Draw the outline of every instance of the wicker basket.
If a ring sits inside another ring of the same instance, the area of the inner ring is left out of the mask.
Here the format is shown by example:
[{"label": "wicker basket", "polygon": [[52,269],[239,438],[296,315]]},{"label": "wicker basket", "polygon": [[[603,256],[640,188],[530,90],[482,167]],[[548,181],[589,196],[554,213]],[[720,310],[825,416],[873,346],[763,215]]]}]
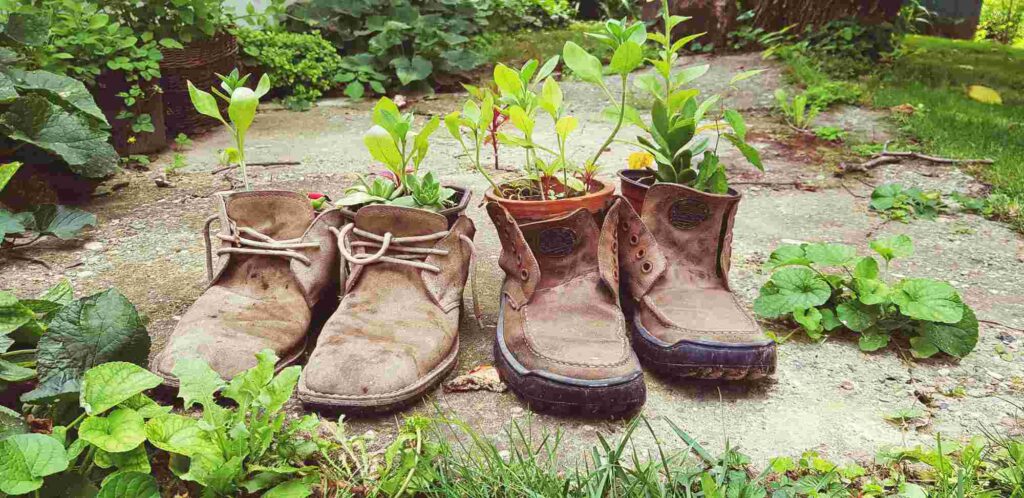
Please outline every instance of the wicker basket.
[{"label": "wicker basket", "polygon": [[[151,91],[155,83],[151,82],[142,85],[149,94],[146,98],[136,103],[131,110],[137,114],[149,114],[155,131],[148,133],[132,133],[130,120],[117,119],[116,117],[124,108],[124,100],[116,94],[129,90],[130,86],[121,71],[106,71],[97,78],[96,84],[90,90],[111,126],[111,141],[116,151],[122,156],[146,154],[158,152],[166,148],[168,143],[165,123],[163,97],[159,90]],[[135,140],[128,140],[133,136]]]},{"label": "wicker basket", "polygon": [[[182,49],[162,49],[163,57],[160,66],[162,75],[161,83],[164,93],[163,98],[165,109],[167,136],[172,137],[180,133],[192,135],[218,124],[216,120],[199,114],[193,107],[188,93],[187,82],[191,81],[196,87],[208,91],[211,87],[218,86],[220,82],[215,73],[227,74],[238,65],[238,47],[235,37],[228,33],[222,33],[210,39],[191,42]],[[218,100],[222,106],[222,113],[226,111],[226,104]]]}]

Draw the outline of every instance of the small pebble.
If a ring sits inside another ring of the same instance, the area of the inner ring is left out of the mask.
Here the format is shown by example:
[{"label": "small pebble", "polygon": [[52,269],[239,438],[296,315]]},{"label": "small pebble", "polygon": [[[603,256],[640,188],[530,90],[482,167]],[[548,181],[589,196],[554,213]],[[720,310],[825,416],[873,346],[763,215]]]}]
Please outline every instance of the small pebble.
[{"label": "small pebble", "polygon": [[844,380],[840,385],[841,388],[850,391],[856,389],[856,385],[853,381],[849,380]]},{"label": "small pebble", "polygon": [[99,251],[103,250],[104,246],[102,243],[93,241],[95,242],[90,242],[86,243],[83,247],[87,250],[92,251]]}]

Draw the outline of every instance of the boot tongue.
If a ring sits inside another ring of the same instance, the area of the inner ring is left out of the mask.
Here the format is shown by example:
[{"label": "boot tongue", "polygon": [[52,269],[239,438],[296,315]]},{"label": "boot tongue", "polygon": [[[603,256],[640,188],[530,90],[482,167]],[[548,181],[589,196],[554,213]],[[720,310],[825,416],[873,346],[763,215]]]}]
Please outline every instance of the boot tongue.
[{"label": "boot tongue", "polygon": [[357,228],[382,236],[389,231],[393,237],[406,237],[428,235],[440,232],[446,231],[448,227],[446,218],[440,214],[421,209],[387,205],[372,204],[361,208],[357,212],[355,218],[355,224]]},{"label": "boot tongue", "polygon": [[278,240],[292,239],[302,237],[310,225],[315,214],[307,197],[300,193],[284,191],[255,191],[251,192],[236,192],[223,195],[227,217],[239,226],[251,228],[265,235]]}]

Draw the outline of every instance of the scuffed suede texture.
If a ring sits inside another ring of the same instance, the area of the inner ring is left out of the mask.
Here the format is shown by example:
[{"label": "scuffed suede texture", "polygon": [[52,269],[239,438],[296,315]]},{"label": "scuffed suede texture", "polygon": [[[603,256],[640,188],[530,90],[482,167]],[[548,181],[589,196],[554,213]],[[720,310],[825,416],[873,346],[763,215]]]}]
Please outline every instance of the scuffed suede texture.
[{"label": "scuffed suede texture", "polygon": [[763,335],[758,325],[730,291],[728,281],[729,260],[731,256],[732,226],[740,196],[708,194],[675,184],[656,184],[650,188],[644,201],[643,212],[639,218],[627,205],[620,212],[626,220],[625,229],[620,236],[620,258],[642,325],[655,337],[668,344],[689,340],[735,345],[763,345],[769,342]]},{"label": "scuffed suede texture", "polygon": [[[503,310],[503,332],[506,346],[518,362],[528,369],[583,380],[613,379],[634,374],[639,370],[639,365],[629,345],[624,319],[612,284],[618,269],[607,269],[608,255],[601,252],[611,252],[611,238],[603,238],[594,216],[582,208],[564,217],[516,226],[500,205],[493,203],[488,206],[488,211],[500,234],[503,245],[501,260],[510,263],[502,266],[508,275],[502,289],[506,298]],[[522,288],[533,284],[537,285],[531,293]],[[610,247],[599,247],[603,241]],[[538,272],[536,280],[532,269]]]},{"label": "scuffed suede texture", "polygon": [[[203,359],[224,378],[229,378],[255,365],[255,354],[262,349],[271,348],[283,359],[297,355],[304,347],[314,307],[321,296],[338,287],[337,273],[338,255],[329,227],[338,228],[342,216],[337,210],[327,211],[316,218],[305,196],[291,192],[241,192],[226,194],[220,197],[222,233],[244,236],[233,231],[232,226],[249,227],[277,240],[298,239],[319,243],[319,247],[295,250],[310,259],[312,265],[279,257],[258,255],[224,255],[220,257],[217,273],[207,289],[185,314],[172,333],[165,348],[154,361],[153,370],[166,377],[171,377],[176,361],[186,357]],[[232,242],[223,242],[220,247],[232,247]]]},{"label": "scuffed suede texture", "polygon": [[[427,235],[450,231],[443,239],[406,245],[449,250],[447,255],[430,255],[426,262],[440,268],[438,273],[389,262],[354,265],[340,306],[324,327],[302,376],[300,394],[328,397],[368,399],[393,395],[420,383],[448,356],[456,353],[462,294],[469,271],[470,251],[459,235],[473,239],[476,230],[470,218],[461,215],[450,230],[444,216],[424,210],[392,206],[370,205],[356,212],[355,224],[357,228],[382,236],[389,231],[395,238]],[[377,252],[358,246],[353,253],[357,255]]]}]

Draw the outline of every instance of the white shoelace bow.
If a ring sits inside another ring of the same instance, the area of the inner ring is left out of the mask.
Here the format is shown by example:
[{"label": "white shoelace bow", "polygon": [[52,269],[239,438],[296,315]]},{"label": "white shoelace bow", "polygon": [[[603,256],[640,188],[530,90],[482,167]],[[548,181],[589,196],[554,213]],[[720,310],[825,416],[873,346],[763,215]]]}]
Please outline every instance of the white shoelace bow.
[{"label": "white shoelace bow", "polygon": [[[311,263],[308,257],[295,250],[300,249],[319,248],[320,244],[316,242],[303,242],[301,238],[282,240],[277,240],[248,227],[239,227],[229,219],[230,233],[218,233],[216,237],[223,241],[233,243],[237,247],[223,247],[216,250],[216,255],[231,254],[242,254],[268,256],[299,260],[308,267]],[[210,227],[220,216],[214,215],[207,219],[204,226],[204,237],[206,248],[206,259],[208,279],[213,280],[212,245],[210,235]],[[243,239],[242,234],[250,237]]]}]

